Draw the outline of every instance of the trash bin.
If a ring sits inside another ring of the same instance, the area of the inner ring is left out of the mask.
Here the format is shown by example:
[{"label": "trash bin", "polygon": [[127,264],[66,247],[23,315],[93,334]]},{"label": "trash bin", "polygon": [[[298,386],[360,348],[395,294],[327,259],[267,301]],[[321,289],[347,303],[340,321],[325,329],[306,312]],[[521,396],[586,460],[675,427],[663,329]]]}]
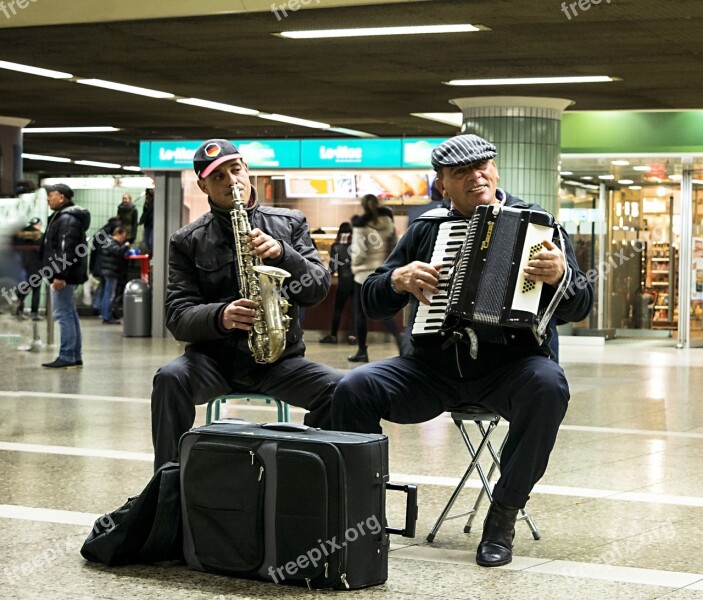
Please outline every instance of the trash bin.
[{"label": "trash bin", "polygon": [[123,336],[128,337],[151,337],[151,290],[148,284],[140,279],[133,279],[127,283],[124,291],[123,300]]}]

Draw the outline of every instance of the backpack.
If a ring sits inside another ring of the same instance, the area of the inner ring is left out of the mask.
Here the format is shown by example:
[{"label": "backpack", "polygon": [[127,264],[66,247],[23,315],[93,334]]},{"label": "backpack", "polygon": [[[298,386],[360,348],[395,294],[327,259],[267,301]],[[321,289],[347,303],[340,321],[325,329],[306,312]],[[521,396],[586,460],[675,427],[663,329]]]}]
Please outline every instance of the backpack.
[{"label": "backpack", "polygon": [[86,560],[112,566],[139,563],[152,563],[169,560],[183,560],[182,545],[182,524],[180,498],[180,476],[179,461],[173,460],[160,467],[141,494],[131,498],[122,506],[116,510],[97,519],[80,552]]}]

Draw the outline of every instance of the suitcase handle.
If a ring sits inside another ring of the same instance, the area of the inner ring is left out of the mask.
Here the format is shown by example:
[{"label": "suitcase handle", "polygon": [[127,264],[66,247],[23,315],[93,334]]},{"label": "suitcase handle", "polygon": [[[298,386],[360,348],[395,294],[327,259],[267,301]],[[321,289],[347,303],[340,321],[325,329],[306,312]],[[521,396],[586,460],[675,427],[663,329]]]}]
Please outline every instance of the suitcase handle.
[{"label": "suitcase handle", "polygon": [[314,429],[303,424],[288,422],[275,422],[273,423],[266,423],[261,425],[261,429],[267,429],[286,432],[290,432],[305,433]]},{"label": "suitcase handle", "polygon": [[405,525],[403,529],[385,527],[388,534],[398,534],[404,537],[409,537],[414,538],[416,531],[416,523],[418,514],[417,495],[417,487],[414,485],[405,485],[386,483],[386,490],[392,490],[403,491],[406,495],[406,504]]}]

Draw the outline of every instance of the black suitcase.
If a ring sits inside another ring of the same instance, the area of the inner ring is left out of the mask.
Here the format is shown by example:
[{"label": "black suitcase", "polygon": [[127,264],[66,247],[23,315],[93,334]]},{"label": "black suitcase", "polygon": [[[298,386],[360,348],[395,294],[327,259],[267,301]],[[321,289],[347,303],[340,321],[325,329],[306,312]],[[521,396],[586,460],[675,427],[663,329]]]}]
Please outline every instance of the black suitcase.
[{"label": "black suitcase", "polygon": [[399,533],[413,538],[417,513],[415,486],[387,486],[407,492],[406,524],[403,530],[385,530],[385,495],[388,478],[388,441],[385,435],[325,431],[289,423],[257,424],[233,421],[219,421],[210,425],[193,429],[183,435],[180,442],[181,494],[183,521],[184,557],[191,568],[216,573],[321,588],[357,589],[383,583],[387,579],[388,533]]}]

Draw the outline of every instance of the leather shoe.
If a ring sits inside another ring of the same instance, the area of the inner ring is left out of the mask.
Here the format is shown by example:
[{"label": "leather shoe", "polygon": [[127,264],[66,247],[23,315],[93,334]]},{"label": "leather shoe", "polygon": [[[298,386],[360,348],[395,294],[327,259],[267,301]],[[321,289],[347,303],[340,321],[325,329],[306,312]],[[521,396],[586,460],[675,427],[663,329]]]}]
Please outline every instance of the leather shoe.
[{"label": "leather shoe", "polygon": [[[43,363],[42,366],[48,368],[75,368],[79,366],[77,363],[73,362],[66,361],[60,358],[56,358],[55,360],[49,363]],[[82,360],[80,365],[82,367]]]},{"label": "leather shoe", "polygon": [[493,500],[485,519],[482,538],[477,550],[476,562],[479,566],[488,567],[496,567],[506,565],[512,561],[512,550],[515,531],[514,527],[519,509],[504,506]]},{"label": "leather shoe", "polygon": [[326,344],[337,344],[337,337],[333,335],[327,335],[319,340],[319,343]]},{"label": "leather shoe", "polygon": [[350,356],[346,359],[350,362],[369,362],[368,352],[366,348],[362,349],[359,349],[356,354]]}]

